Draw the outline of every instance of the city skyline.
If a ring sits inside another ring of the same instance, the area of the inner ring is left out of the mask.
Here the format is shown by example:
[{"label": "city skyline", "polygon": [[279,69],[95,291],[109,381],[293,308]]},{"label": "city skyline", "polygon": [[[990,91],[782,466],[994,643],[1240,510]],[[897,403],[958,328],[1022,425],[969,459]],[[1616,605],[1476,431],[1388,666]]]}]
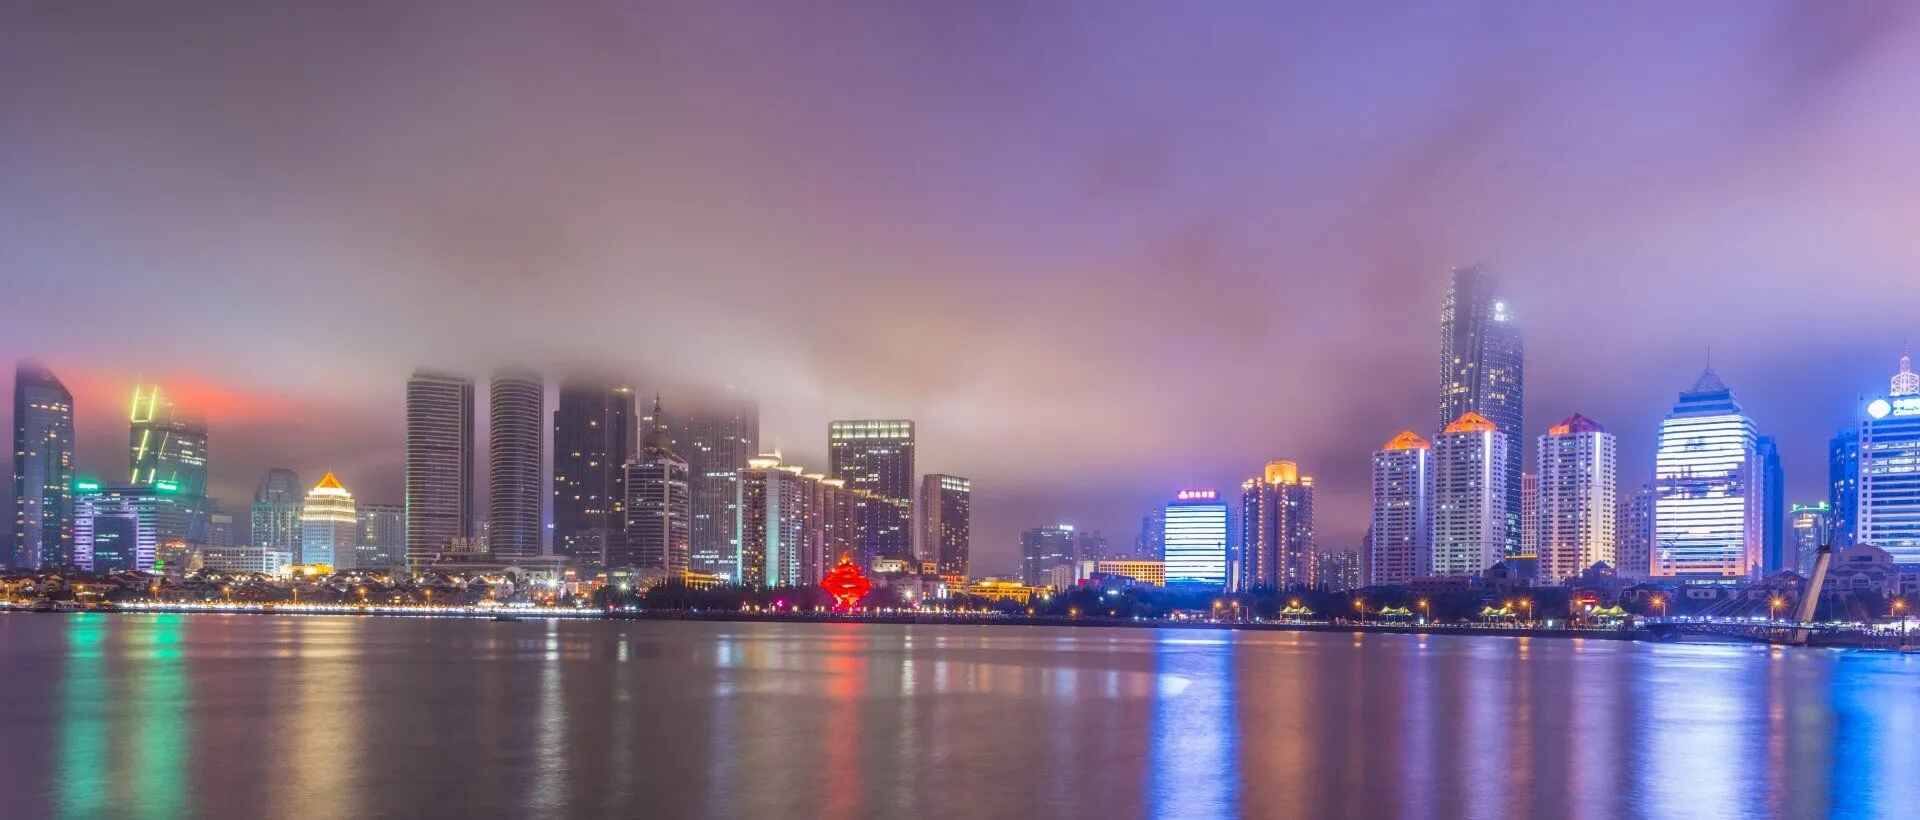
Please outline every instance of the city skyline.
[{"label": "city skyline", "polygon": [[[1173,488],[1230,489],[1270,458],[1289,457],[1315,476],[1319,543],[1356,549],[1367,521],[1368,453],[1402,428],[1433,436],[1437,318],[1451,267],[1479,264],[1500,274],[1528,334],[1523,446],[1572,412],[1602,420],[1619,439],[1622,480],[1649,475],[1660,412],[1705,362],[1707,347],[1759,426],[1779,439],[1790,504],[1822,499],[1823,443],[1855,419],[1855,398],[1879,390],[1919,311],[1909,281],[1920,260],[1899,220],[1915,172],[1869,158],[1898,154],[1920,110],[1894,87],[1915,68],[1920,29],[1910,12],[1886,6],[1816,16],[1778,6],[1658,22],[1610,8],[1569,32],[1558,9],[1336,10],[1310,21],[1253,15],[1228,31],[1142,8],[1076,35],[1076,59],[1042,72],[1068,19],[1041,14],[1035,38],[1010,41],[959,8],[930,25],[899,9],[754,22],[719,8],[663,10],[686,34],[642,64],[584,32],[621,33],[576,9],[533,21],[482,8],[447,24],[479,40],[525,37],[548,45],[543,57],[474,60],[420,20],[370,20],[349,9],[327,9],[307,32],[280,31],[248,16],[204,21],[227,34],[211,54],[187,53],[161,38],[110,38],[89,9],[19,21],[0,38],[39,71],[14,91],[34,119],[6,123],[19,190],[0,252],[12,303],[44,307],[0,326],[0,355],[43,359],[76,395],[79,462],[101,475],[123,466],[125,397],[146,382],[201,408],[210,426],[215,496],[233,507],[269,466],[336,472],[365,499],[401,500],[399,383],[417,365],[482,377],[503,363],[527,363],[553,379],[578,364],[616,370],[642,394],[681,381],[737,386],[762,402],[762,447],[825,466],[820,430],[833,418],[914,418],[921,464],[975,480],[975,564],[1010,572],[1021,531],[1056,520],[1126,534]],[[498,94],[544,79],[569,91],[526,100],[513,123],[499,123],[500,97],[442,95],[438,80],[451,70]],[[1387,55],[1392,81],[1335,82],[1386,37],[1424,44]],[[204,317],[131,344],[102,331],[159,315]],[[277,129],[232,99],[268,99],[319,131]],[[350,62],[334,60],[344,32],[388,28]],[[1179,67],[1153,82],[1132,82],[1143,47]],[[1549,58],[1518,36],[1489,37],[1485,17],[1556,43]],[[717,39],[759,56],[727,71],[710,64]],[[89,69],[104,59],[138,61],[142,76],[110,81]],[[865,90],[823,109],[812,88]],[[301,94],[315,82],[390,93]],[[688,110],[687,99],[743,99],[737,108]],[[672,129],[633,127],[672,110]],[[207,72],[207,58],[245,70]]]}]

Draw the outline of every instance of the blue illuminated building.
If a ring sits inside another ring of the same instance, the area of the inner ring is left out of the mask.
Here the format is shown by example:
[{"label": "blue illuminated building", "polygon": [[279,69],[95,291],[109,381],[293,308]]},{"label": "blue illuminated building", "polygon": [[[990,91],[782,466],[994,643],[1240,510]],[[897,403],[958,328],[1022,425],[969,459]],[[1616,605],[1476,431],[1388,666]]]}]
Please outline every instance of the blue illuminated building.
[{"label": "blue illuminated building", "polygon": [[1859,425],[1859,464],[1857,541],[1887,550],[1897,565],[1920,565],[1920,375],[1913,372],[1910,356],[1903,355],[1887,396],[1867,400],[1861,407]]}]

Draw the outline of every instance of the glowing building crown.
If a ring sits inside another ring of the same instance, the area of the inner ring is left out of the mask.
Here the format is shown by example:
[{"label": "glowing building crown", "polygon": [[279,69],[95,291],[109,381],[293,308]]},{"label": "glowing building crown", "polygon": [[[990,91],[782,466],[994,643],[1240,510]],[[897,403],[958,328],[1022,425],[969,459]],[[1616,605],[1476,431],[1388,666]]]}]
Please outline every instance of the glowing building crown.
[{"label": "glowing building crown", "polygon": [[1891,378],[1891,396],[1901,396],[1920,395],[1920,373],[1915,373],[1912,366],[1911,354],[1903,352],[1899,362],[1899,371]]}]

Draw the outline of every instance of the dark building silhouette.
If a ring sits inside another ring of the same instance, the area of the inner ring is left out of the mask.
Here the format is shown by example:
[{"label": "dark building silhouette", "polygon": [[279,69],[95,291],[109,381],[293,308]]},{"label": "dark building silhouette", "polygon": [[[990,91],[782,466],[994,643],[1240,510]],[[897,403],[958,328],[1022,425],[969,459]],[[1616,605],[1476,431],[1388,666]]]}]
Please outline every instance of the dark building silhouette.
[{"label": "dark building silhouette", "polygon": [[603,565],[611,553],[621,551],[617,541],[625,530],[625,468],[633,456],[636,419],[634,390],[628,387],[587,380],[567,380],[559,388],[553,424],[553,553]]}]

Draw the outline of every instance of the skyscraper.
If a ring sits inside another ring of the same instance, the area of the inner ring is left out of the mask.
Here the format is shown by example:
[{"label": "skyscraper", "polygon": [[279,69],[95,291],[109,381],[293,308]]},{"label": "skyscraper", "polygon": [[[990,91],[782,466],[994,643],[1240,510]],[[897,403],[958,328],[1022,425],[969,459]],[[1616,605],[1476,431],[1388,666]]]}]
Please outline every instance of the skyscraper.
[{"label": "skyscraper", "polygon": [[1441,391],[1438,423],[1444,427],[1470,411],[1487,418],[1510,439],[1502,476],[1505,524],[1510,534],[1502,540],[1509,555],[1519,550],[1523,429],[1524,344],[1512,308],[1502,294],[1503,283],[1493,274],[1479,267],[1454,268],[1441,313]]},{"label": "skyscraper", "polygon": [[1229,516],[1228,503],[1219,499],[1215,490],[1183,490],[1164,506],[1162,539],[1167,585],[1195,585],[1223,588],[1228,581],[1228,558]]},{"label": "skyscraper", "polygon": [[1829,539],[1834,512],[1828,502],[1823,501],[1813,504],[1792,504],[1789,515],[1789,521],[1793,536],[1792,545],[1793,565],[1788,568],[1804,576],[1811,575],[1817,556],[1818,549]]},{"label": "skyscraper", "polygon": [[1049,584],[1056,567],[1073,566],[1077,559],[1074,529],[1071,525],[1060,524],[1026,530],[1022,534],[1022,562],[1021,567],[1022,583],[1031,586],[1044,586]]},{"label": "skyscraper", "polygon": [[1373,454],[1371,474],[1371,521],[1367,561],[1368,583],[1375,585],[1401,585],[1432,574],[1434,468],[1431,443],[1409,429],[1397,434]]},{"label": "skyscraper", "polygon": [[1763,477],[1756,447],[1754,427],[1719,376],[1708,367],[1678,401],[1661,425],[1656,456],[1652,576],[1663,578],[1748,578],[1762,570]]},{"label": "skyscraper", "polygon": [[1762,494],[1761,502],[1762,528],[1763,571],[1768,574],[1778,573],[1786,569],[1791,559],[1786,550],[1786,521],[1784,477],[1778,446],[1772,436],[1757,436],[1755,440],[1756,456],[1760,465]]},{"label": "skyscraper", "polygon": [[922,524],[922,560],[933,561],[941,575],[968,577],[970,565],[970,523],[971,481],[963,477],[939,474],[927,474],[922,479],[919,506]]},{"label": "skyscraper", "polygon": [[1318,556],[1314,544],[1313,509],[1313,478],[1301,475],[1297,463],[1287,460],[1268,461],[1261,476],[1242,482],[1242,495],[1239,560],[1242,588],[1293,589],[1317,586]]},{"label": "skyscraper", "polygon": [[625,469],[634,454],[635,398],[632,388],[585,380],[566,380],[560,385],[554,418],[553,499],[553,553],[604,565],[625,528]]},{"label": "skyscraper", "polygon": [[803,560],[809,545],[809,502],[815,494],[801,466],[784,464],[778,453],[755,456],[739,474],[737,512],[741,543],[735,570],[730,574],[741,584],[752,587],[793,586],[809,582],[802,576]]},{"label": "skyscraper", "polygon": [[203,498],[207,487],[208,435],[205,421],[190,413],[165,396],[158,385],[135,387],[130,409],[130,485],[153,486],[186,497]]},{"label": "skyscraper", "polygon": [[1920,375],[1914,372],[1910,355],[1903,354],[1886,396],[1870,400],[1863,405],[1858,422],[1859,458],[1857,541],[1878,547],[1890,554],[1896,564],[1909,567],[1920,564]]},{"label": "skyscraper", "polygon": [[1617,573],[1620,578],[1645,579],[1650,575],[1652,557],[1654,492],[1651,484],[1642,483],[1617,502],[1616,535]]},{"label": "skyscraper", "polygon": [[1135,539],[1133,557],[1138,560],[1158,561],[1163,559],[1164,553],[1163,535],[1164,531],[1163,510],[1157,508],[1142,516],[1139,531]]},{"label": "skyscraper", "polygon": [[1521,475],[1521,483],[1520,546],[1517,554],[1524,556],[1538,556],[1539,542],[1540,531],[1538,474],[1524,471]]},{"label": "skyscraper", "polygon": [[915,424],[909,420],[842,420],[830,422],[828,435],[830,475],[844,481],[850,489],[867,491],[877,497],[867,502],[871,508],[862,517],[869,525],[863,536],[863,562],[870,562],[877,557],[912,559],[912,498],[914,486]]},{"label": "skyscraper", "polygon": [[356,549],[359,533],[359,522],[353,497],[331,472],[327,472],[317,484],[306,493],[300,516],[301,534],[299,549],[294,558],[296,565],[332,565],[340,569],[358,569]]},{"label": "skyscraper", "polygon": [[366,569],[384,569],[405,566],[405,514],[404,505],[369,503],[357,504],[358,534],[355,546],[356,559],[354,566]]},{"label": "skyscraper", "polygon": [[292,557],[299,554],[298,546],[301,536],[299,514],[304,495],[304,488],[296,472],[285,468],[270,468],[262,478],[250,509],[250,545],[257,547],[283,552]]},{"label": "skyscraper", "polygon": [[15,509],[8,563],[15,568],[30,569],[70,564],[73,552],[74,410],[72,395],[52,372],[33,362],[23,361],[17,364],[13,396],[13,454],[12,493]]},{"label": "skyscraper", "polygon": [[729,391],[721,396],[703,396],[685,411],[677,411],[673,420],[674,450],[688,462],[691,521],[691,570],[731,577],[737,567],[739,546],[737,504],[739,471],[759,452],[759,424],[757,403]]},{"label": "skyscraper", "polygon": [[1831,508],[1831,533],[1835,547],[1851,545],[1856,541],[1859,501],[1860,445],[1858,425],[1839,431],[1829,442],[1829,488],[1828,503]]},{"label": "skyscraper", "polygon": [[1537,500],[1539,579],[1549,584],[1559,584],[1602,562],[1617,567],[1617,447],[1615,437],[1591,419],[1576,414],[1549,428],[1537,441]]},{"label": "skyscraper", "polygon": [[101,573],[124,571],[151,572],[155,566],[158,545],[156,512],[157,490],[151,486],[103,488],[95,482],[78,486],[74,499],[74,537],[73,564],[84,570]]},{"label": "skyscraper", "polygon": [[1508,527],[1507,503],[1515,497],[1506,490],[1510,445],[1509,435],[1480,413],[1469,411],[1443,429],[1432,446],[1435,463],[1435,502],[1432,571],[1437,576],[1476,575],[1515,551],[1512,544],[1518,527]]},{"label": "skyscraper", "polygon": [[652,427],[643,435],[639,452],[626,466],[624,479],[626,527],[621,548],[615,552],[626,560],[612,566],[630,566],[644,577],[671,580],[683,578],[691,566],[689,468],[687,462],[674,452],[660,400],[656,397],[650,418]]},{"label": "skyscraper", "polygon": [[490,386],[488,550],[498,559],[534,557],[542,553],[543,492],[542,487],[543,455],[544,385],[539,375],[521,371],[504,371],[494,374]]},{"label": "skyscraper", "polygon": [[418,369],[409,380],[406,388],[405,493],[406,550],[409,567],[416,570],[442,552],[452,540],[472,537],[475,384],[468,378]]}]

